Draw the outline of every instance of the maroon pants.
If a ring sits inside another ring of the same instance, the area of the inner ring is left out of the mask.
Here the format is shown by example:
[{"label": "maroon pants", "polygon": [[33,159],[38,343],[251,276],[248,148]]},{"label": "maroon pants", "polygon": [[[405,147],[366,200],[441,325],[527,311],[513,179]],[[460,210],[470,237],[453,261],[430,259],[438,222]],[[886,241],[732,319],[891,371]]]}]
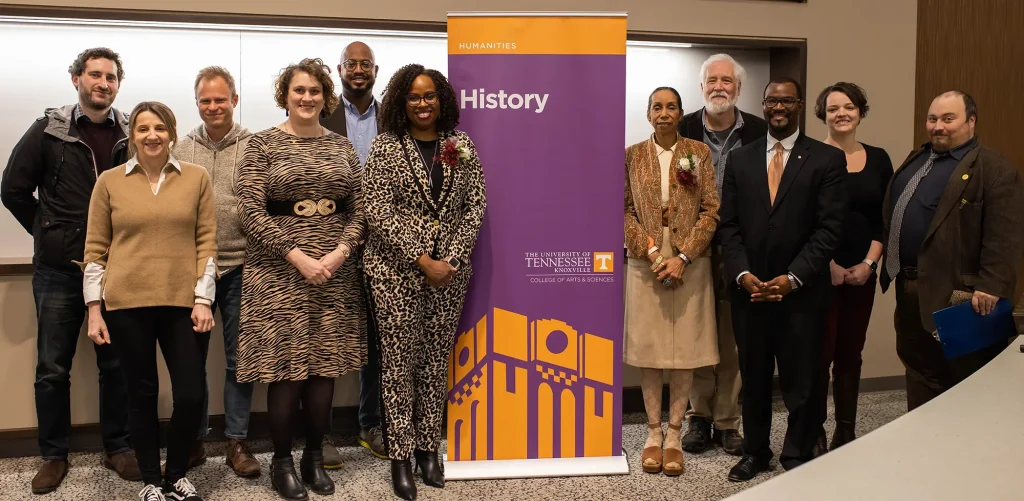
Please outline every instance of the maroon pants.
[{"label": "maroon pants", "polygon": [[866,333],[870,319],[876,288],[876,278],[873,273],[866,283],[860,286],[842,285],[833,288],[833,298],[827,316],[822,358],[823,369],[822,374],[827,378],[831,365],[833,378],[844,374],[859,373],[862,365],[862,352],[866,339]]}]

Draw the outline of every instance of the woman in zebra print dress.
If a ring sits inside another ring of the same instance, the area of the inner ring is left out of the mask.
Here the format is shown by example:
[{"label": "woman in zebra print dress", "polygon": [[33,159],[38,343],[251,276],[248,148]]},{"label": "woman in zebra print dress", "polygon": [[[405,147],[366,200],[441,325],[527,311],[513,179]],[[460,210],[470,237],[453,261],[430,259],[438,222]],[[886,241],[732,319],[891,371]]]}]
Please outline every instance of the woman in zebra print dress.
[{"label": "woman in zebra print dress", "polygon": [[[289,117],[283,124],[252,135],[239,168],[238,181],[239,216],[247,237],[246,262],[244,267],[237,366],[238,381],[269,383],[267,402],[273,441],[272,486],[284,499],[307,499],[304,483],[319,494],[330,495],[335,487],[323,468],[322,441],[328,431],[335,376],[360,368],[366,361],[364,296],[355,252],[364,239],[365,223],[361,194],[360,161],[349,140],[319,126],[319,115],[338,106],[328,68],[319,60],[306,60],[285,69],[278,78],[276,97],[279,106],[289,111]],[[298,414],[300,399],[309,419],[301,466],[302,483],[296,475],[292,458],[292,420]]]}]

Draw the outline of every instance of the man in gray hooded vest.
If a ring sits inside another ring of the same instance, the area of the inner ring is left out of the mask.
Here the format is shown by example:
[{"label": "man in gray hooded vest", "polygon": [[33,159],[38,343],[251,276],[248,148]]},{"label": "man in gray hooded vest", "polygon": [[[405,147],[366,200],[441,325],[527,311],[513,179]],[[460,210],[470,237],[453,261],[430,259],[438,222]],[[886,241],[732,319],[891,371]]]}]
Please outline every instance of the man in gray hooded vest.
[{"label": "man in gray hooded vest", "polygon": [[[233,120],[233,112],[239,101],[234,79],[226,69],[216,66],[201,69],[195,80],[196,103],[203,123],[184,136],[175,147],[173,153],[176,158],[203,166],[209,171],[215,194],[217,229],[218,261],[220,277],[216,284],[216,296],[213,308],[221,313],[225,355],[225,383],[224,387],[225,435],[230,441],[225,452],[227,463],[238,476],[249,478],[259,476],[260,466],[246,444],[253,389],[252,383],[239,383],[236,378],[236,357],[241,296],[242,275],[246,240],[238,218],[235,186],[236,172],[251,133]],[[203,463],[206,457],[203,441],[209,430],[209,385],[207,381],[204,417],[200,432],[190,454],[190,468]],[[210,333],[204,333],[203,346],[204,368],[209,347]]]}]

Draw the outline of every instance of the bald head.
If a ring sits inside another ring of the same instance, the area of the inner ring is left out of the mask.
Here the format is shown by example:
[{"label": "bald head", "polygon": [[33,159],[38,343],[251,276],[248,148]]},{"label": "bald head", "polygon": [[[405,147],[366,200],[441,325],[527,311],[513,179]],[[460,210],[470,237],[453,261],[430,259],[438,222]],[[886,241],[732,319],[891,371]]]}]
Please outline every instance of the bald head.
[{"label": "bald head", "polygon": [[929,107],[926,123],[926,128],[930,137],[932,149],[937,152],[945,152],[956,148],[964,144],[974,137],[977,117],[977,107],[972,97],[966,93],[954,90],[943,93],[934,99]]},{"label": "bald head", "polygon": [[341,61],[338,68],[341,78],[344,96],[350,101],[359,100],[372,93],[372,89],[374,84],[378,69],[372,49],[363,42],[356,41],[349,44],[343,51]]}]

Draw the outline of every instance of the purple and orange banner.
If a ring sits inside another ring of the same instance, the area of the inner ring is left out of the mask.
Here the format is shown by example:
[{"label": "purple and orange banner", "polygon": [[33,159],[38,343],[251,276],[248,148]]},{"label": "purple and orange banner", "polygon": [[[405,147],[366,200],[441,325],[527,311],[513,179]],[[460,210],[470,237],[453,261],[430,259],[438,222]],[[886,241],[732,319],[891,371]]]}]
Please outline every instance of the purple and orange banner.
[{"label": "purple and orange banner", "polygon": [[623,308],[623,140],[625,132],[626,15],[613,14],[484,14],[450,14],[448,20],[449,78],[459,99],[462,129],[469,134],[479,150],[487,186],[488,209],[472,261],[474,273],[449,367],[447,467],[466,461],[607,457],[622,456],[621,411]]}]

